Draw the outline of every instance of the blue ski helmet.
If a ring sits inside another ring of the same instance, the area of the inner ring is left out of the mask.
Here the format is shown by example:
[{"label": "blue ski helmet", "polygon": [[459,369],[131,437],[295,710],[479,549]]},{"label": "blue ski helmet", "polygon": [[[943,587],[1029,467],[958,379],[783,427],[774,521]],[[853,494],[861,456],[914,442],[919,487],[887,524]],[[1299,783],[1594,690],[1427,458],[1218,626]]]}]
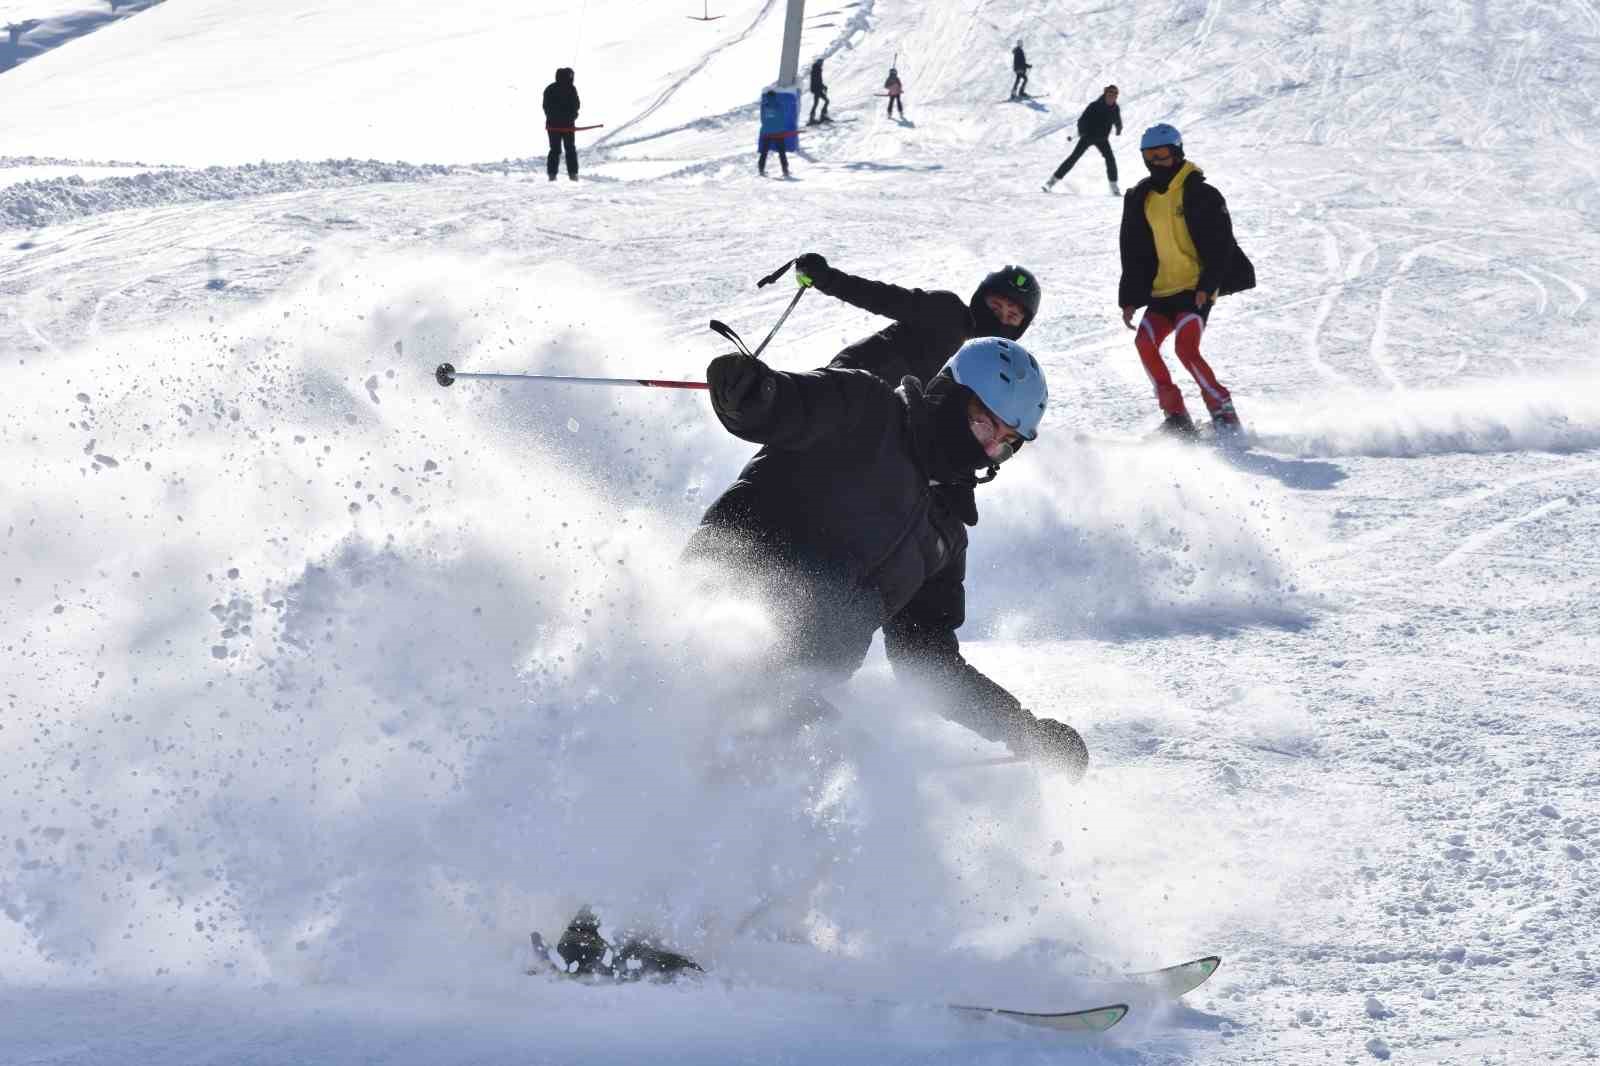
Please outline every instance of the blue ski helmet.
[{"label": "blue ski helmet", "polygon": [[1034,440],[1047,403],[1048,390],[1042,370],[1036,360],[1017,342],[997,337],[985,337],[968,340],[945,365],[941,371],[968,388],[997,416],[1027,441]]},{"label": "blue ski helmet", "polygon": [[1140,146],[1140,151],[1165,146],[1171,146],[1181,148],[1183,143],[1181,135],[1177,128],[1169,124],[1159,123],[1148,128],[1141,137]]}]

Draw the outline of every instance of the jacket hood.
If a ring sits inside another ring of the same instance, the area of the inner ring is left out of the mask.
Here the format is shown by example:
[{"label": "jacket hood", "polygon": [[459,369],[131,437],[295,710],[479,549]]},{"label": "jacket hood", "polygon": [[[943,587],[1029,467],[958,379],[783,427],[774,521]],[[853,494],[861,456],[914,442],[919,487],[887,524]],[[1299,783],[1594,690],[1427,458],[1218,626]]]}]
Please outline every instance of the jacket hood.
[{"label": "jacket hood", "polygon": [[567,67],[562,67],[555,70],[555,79],[557,83],[568,85],[573,84],[575,77],[575,72],[573,68]]}]

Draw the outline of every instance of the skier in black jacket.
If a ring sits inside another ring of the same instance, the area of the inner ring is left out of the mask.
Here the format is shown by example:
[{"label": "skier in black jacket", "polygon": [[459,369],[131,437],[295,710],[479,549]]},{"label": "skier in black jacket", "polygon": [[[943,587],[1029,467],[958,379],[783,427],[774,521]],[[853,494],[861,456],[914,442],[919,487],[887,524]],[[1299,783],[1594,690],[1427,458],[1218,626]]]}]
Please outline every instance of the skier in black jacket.
[{"label": "skier in black jacket", "polygon": [[1015,697],[964,660],[956,633],[963,623],[967,536],[963,522],[932,504],[935,484],[976,484],[978,470],[1005,462],[1021,440],[1034,439],[1048,397],[1041,369],[1019,344],[999,338],[981,338],[965,344],[926,387],[910,376],[896,389],[865,371],[828,368],[807,373],[778,372],[746,354],[721,355],[706,370],[713,408],[729,433],[763,447],[706,513],[685,554],[729,570],[742,590],[766,597],[782,635],[770,684],[784,697],[802,705],[818,686],[841,682],[858,669],[880,627],[895,674],[931,683],[939,692],[939,712],[982,736],[1079,777],[1088,762],[1082,739],[1069,725],[1029,714]]},{"label": "skier in black jacket", "polygon": [[1014,81],[1009,98],[1013,100],[1029,98],[1029,94],[1025,92],[1028,79],[1027,71],[1032,67],[1027,61],[1023,47],[1023,42],[1019,39],[1013,51],[1013,61]]},{"label": "skier in black jacket", "polygon": [[[831,121],[828,114],[829,97],[823,79],[823,57],[817,57],[810,68],[810,88],[813,98],[808,125]],[[820,119],[817,114],[817,106],[820,101],[822,111]]]},{"label": "skier in black jacket", "polygon": [[[1039,312],[1041,293],[1037,280],[1026,268],[1008,265],[984,278],[967,302],[951,291],[911,289],[857,277],[831,267],[820,253],[806,253],[796,259],[797,276],[818,291],[893,320],[887,327],[844,348],[828,365],[833,368],[866,370],[893,386],[909,375],[928,383],[966,340],[992,335],[1018,341]],[[935,506],[951,512],[966,525],[977,525],[976,497],[970,484],[942,484],[935,491]]]},{"label": "skier in black jacket", "polygon": [[951,291],[911,289],[851,275],[833,267],[819,253],[807,252],[795,259],[795,268],[801,284],[893,321],[882,330],[843,349],[829,365],[836,368],[866,369],[894,386],[908,373],[927,383],[969,338],[988,336],[1019,340],[1038,313],[1041,295],[1037,279],[1026,268],[1009,265],[985,277],[967,301]]},{"label": "skier in black jacket", "polygon": [[1254,267],[1236,243],[1225,199],[1186,158],[1178,129],[1164,123],[1150,127],[1141,138],[1141,155],[1150,174],[1125,196],[1120,235],[1122,269],[1118,300],[1125,325],[1133,330],[1132,315],[1141,306],[1147,308],[1137,329],[1136,347],[1165,417],[1164,430],[1181,435],[1194,435],[1195,427],[1158,351],[1170,333],[1179,360],[1196,380],[1218,435],[1237,435],[1241,426],[1229,392],[1216,378],[1199,349],[1209,315],[1219,297],[1255,287]]},{"label": "skier in black jacket", "polygon": [[1101,95],[1088,104],[1077,121],[1078,142],[1072,152],[1058,167],[1044,185],[1044,191],[1048,192],[1069,172],[1091,145],[1097,148],[1104,158],[1111,195],[1121,196],[1118,184],[1118,168],[1108,140],[1113,129],[1120,136],[1123,129],[1118,101],[1119,91],[1116,85],[1107,85]]},{"label": "skier in black jacket", "polygon": [[574,84],[575,73],[573,68],[564,67],[556,70],[555,81],[546,87],[543,94],[543,106],[549,143],[547,166],[549,180],[556,180],[563,146],[565,147],[567,172],[570,180],[577,180],[578,165],[574,128],[580,108],[580,100]]}]

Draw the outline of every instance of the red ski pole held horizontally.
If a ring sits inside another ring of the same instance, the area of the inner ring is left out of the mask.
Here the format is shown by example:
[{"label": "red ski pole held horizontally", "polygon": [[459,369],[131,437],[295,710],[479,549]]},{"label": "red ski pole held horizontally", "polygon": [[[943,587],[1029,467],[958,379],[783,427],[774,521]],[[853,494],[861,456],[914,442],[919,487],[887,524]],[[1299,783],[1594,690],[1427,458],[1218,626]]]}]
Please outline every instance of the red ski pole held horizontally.
[{"label": "red ski pole held horizontally", "polygon": [[[520,381],[543,384],[568,384],[615,387],[642,387],[685,390],[708,390],[707,382],[657,379],[611,378],[492,372],[459,372],[452,364],[445,362],[436,367],[435,378],[440,387],[450,387],[458,378]],[[733,343],[743,354],[758,358],[807,290],[804,286],[799,289],[762,343],[752,352],[735,330],[721,321],[713,319],[709,323],[709,329]],[[790,260],[758,282],[758,288],[771,284],[792,266],[794,261]]]},{"label": "red ski pole held horizontally", "polygon": [[449,388],[458,378],[469,379],[490,379],[524,381],[547,384],[569,384],[618,387],[643,387],[673,389],[706,390],[709,386],[704,382],[651,379],[609,378],[510,373],[458,372],[451,363],[446,362],[439,365],[435,372],[435,378],[439,385]]}]

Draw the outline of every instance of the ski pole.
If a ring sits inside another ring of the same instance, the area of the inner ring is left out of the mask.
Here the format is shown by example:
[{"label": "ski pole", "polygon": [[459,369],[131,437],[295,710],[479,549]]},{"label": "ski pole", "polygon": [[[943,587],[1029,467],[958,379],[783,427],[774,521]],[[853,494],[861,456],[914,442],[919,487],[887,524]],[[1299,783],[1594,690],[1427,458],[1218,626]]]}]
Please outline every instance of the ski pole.
[{"label": "ski pole", "polygon": [[803,296],[807,292],[809,287],[798,287],[794,296],[767,336],[751,354],[755,357],[759,358],[762,352],[768,345]]},{"label": "ski pole", "polygon": [[796,261],[796,259],[791,259],[769,274],[758,280],[757,285],[758,288],[764,287],[773,283],[779,279]]},{"label": "ski pole", "polygon": [[436,382],[443,387],[450,387],[458,378],[512,380],[548,384],[569,384],[616,387],[645,387],[671,389],[706,390],[710,387],[704,382],[652,379],[609,378],[512,373],[458,372],[451,363],[446,362],[439,365],[435,373]]},{"label": "ski pole", "polygon": [[[715,321],[710,324],[712,329],[734,341],[748,354],[758,358],[787,319],[810,285],[801,285],[786,308],[760,345],[751,353],[743,344],[731,330],[723,324]],[[794,265],[797,259],[791,259],[772,272],[757,281],[757,288],[765,287],[775,282]]]}]

